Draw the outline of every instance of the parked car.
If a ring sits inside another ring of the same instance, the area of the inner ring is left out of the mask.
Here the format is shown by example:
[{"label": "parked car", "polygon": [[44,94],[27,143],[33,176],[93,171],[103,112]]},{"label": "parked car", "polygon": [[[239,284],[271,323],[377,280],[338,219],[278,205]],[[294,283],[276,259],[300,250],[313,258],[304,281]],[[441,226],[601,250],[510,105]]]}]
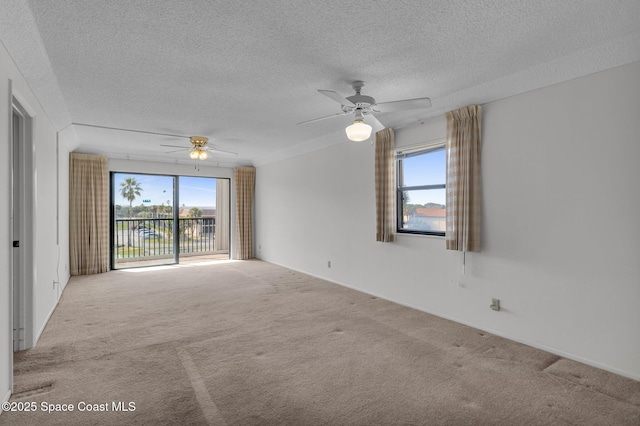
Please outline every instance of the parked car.
[{"label": "parked car", "polygon": [[147,239],[152,239],[157,238],[159,237],[158,233],[154,230],[152,229],[144,228],[138,230],[138,235],[139,233],[140,238]]}]

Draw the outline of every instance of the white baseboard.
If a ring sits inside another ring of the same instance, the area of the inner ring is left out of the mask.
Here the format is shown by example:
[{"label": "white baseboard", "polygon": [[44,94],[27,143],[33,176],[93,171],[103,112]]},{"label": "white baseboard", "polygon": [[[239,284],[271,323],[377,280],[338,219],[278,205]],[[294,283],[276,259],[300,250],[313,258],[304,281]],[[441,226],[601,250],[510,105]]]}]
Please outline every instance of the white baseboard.
[{"label": "white baseboard", "polygon": [[586,358],[560,350],[523,339],[515,337],[505,333],[484,327],[438,312],[428,310],[424,308],[400,301],[353,286],[349,285],[312,273],[306,271],[293,268],[288,266],[258,258],[260,260],[295,271],[357,291],[366,294],[404,306],[439,317],[483,331],[520,343],[575,361],[638,381],[640,381],[640,375],[626,371]]},{"label": "white baseboard", "polygon": [[[10,388],[3,397],[1,403],[3,403],[9,401],[11,394],[12,396],[12,391]],[[2,410],[0,410],[0,415],[2,414]]]},{"label": "white baseboard", "polygon": [[64,285],[61,285],[60,292],[58,299],[58,302],[62,296],[62,294],[64,291],[66,287],[69,282],[71,275],[70,277],[70,273],[69,276],[68,274],[64,280]]},{"label": "white baseboard", "polygon": [[53,314],[58,305],[60,298],[58,298],[58,299],[46,317],[41,327],[34,337],[32,344],[29,349],[35,347],[48,323],[48,322]]}]

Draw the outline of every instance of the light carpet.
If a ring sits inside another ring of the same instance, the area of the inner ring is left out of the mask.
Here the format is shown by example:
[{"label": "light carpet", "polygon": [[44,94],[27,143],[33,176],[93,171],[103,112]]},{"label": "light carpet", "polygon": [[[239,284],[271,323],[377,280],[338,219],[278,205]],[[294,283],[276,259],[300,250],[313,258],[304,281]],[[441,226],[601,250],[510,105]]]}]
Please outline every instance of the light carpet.
[{"label": "light carpet", "polygon": [[[341,425],[640,425],[640,383],[459,324],[265,262],[254,260],[110,272],[71,279],[36,348],[15,354],[15,392],[12,403],[36,403],[36,412],[6,412],[0,415],[0,424],[80,424]],[[74,412],[43,412],[43,404],[73,404]],[[106,407],[106,411],[86,411],[87,404],[98,409]]]}]

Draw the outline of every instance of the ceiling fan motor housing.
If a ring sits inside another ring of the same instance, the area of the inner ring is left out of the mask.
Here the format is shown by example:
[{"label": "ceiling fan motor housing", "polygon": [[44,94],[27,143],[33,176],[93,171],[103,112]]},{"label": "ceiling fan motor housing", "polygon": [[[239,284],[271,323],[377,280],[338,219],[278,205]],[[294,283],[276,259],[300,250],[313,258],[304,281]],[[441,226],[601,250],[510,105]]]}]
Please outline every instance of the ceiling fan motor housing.
[{"label": "ceiling fan motor housing", "polygon": [[191,142],[195,148],[201,148],[205,146],[208,142],[208,138],[200,136],[193,136],[189,138]]},{"label": "ceiling fan motor housing", "polygon": [[375,105],[375,99],[372,97],[364,95],[357,94],[346,98],[348,100],[354,104],[355,104],[356,108],[366,108]]},{"label": "ceiling fan motor housing", "polygon": [[375,100],[373,97],[358,94],[345,98],[354,104],[356,106],[349,106],[343,105],[342,108],[343,112],[350,113],[356,110],[360,110],[364,114],[368,114],[372,112],[372,109],[375,105]]},{"label": "ceiling fan motor housing", "polygon": [[361,80],[357,80],[352,83],[352,88],[355,90],[356,94],[345,98],[356,106],[349,106],[348,110],[343,109],[343,111],[348,112],[355,110],[360,110],[364,113],[368,113],[371,112],[372,107],[376,105],[375,99],[371,96],[361,95],[361,90],[366,83]]}]

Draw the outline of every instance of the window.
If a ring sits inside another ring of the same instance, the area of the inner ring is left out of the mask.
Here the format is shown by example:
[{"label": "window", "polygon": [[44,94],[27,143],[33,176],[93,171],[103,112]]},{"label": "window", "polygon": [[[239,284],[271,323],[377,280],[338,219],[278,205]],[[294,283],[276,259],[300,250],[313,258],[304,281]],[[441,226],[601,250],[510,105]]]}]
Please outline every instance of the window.
[{"label": "window", "polygon": [[444,236],[446,227],[445,201],[446,195],[446,154],[445,143],[422,148],[397,152],[397,232],[419,234]]},{"label": "window", "polygon": [[206,260],[228,258],[229,250],[229,179],[221,178],[147,174],[140,173],[111,172],[111,188],[112,206],[111,237],[112,269],[179,263],[182,257],[207,256]]}]

